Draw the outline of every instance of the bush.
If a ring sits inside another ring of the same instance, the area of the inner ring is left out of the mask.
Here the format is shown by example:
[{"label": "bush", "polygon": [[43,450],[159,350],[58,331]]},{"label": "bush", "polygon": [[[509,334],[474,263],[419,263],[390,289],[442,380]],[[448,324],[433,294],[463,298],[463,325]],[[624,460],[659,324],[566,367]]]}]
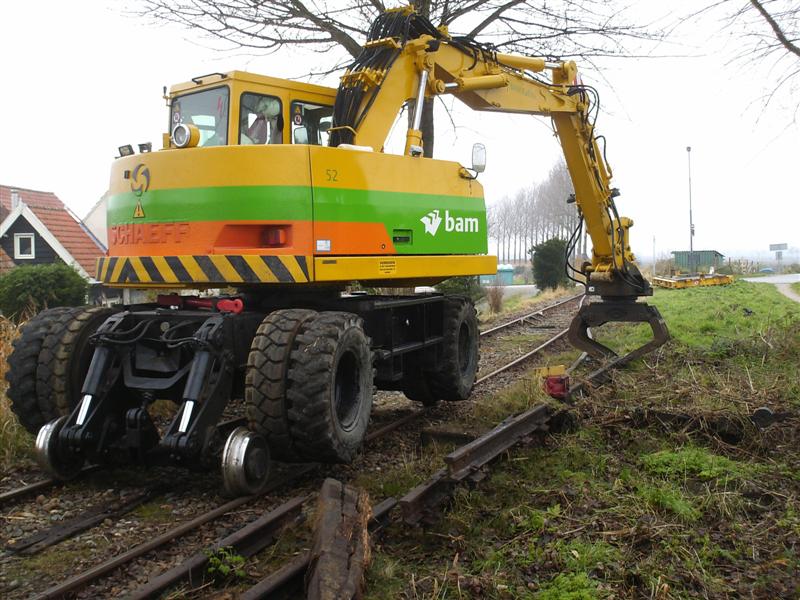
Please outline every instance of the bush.
[{"label": "bush", "polygon": [[62,263],[17,267],[0,277],[0,311],[7,317],[19,320],[27,315],[32,315],[44,309],[59,306],[77,306],[85,303],[89,284],[71,267]]},{"label": "bush", "polygon": [[441,282],[435,286],[436,290],[444,294],[456,294],[470,297],[474,302],[485,295],[485,290],[481,286],[479,282],[479,278],[475,276],[466,276],[464,277],[454,277]]},{"label": "bush", "polygon": [[503,304],[504,288],[496,284],[495,286],[487,287],[486,295],[489,306],[492,313],[497,314],[502,311]]},{"label": "bush", "polygon": [[554,238],[534,246],[531,250],[534,282],[540,290],[550,288],[554,289],[560,286],[569,284],[569,280],[566,274],[566,241],[558,238]]}]

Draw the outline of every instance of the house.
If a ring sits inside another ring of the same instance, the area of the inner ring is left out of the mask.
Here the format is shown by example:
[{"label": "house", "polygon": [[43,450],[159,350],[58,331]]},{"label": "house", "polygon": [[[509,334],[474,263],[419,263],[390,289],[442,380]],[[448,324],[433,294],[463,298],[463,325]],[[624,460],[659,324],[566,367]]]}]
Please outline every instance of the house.
[{"label": "house", "polygon": [[107,218],[106,212],[107,208],[107,193],[104,193],[98,201],[82,219],[83,223],[94,237],[101,242],[104,247],[108,247],[108,241]]},{"label": "house", "polygon": [[104,255],[106,248],[74,214],[52,193],[0,185],[0,274],[16,266],[46,264],[61,261],[72,266],[91,283],[96,283],[95,277],[96,259]]}]

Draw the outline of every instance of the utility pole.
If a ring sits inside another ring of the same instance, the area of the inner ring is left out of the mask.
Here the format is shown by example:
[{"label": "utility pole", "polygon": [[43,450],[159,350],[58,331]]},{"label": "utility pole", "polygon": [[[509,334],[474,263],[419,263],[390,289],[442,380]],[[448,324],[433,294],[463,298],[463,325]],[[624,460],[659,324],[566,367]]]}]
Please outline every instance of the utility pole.
[{"label": "utility pole", "polygon": [[686,147],[688,163],[688,177],[689,199],[689,214],[690,236],[690,241],[688,265],[690,274],[694,274],[693,264],[694,260],[693,251],[693,244],[694,228],[692,216],[692,197],[691,174],[691,146]]},{"label": "utility pole", "polygon": [[656,238],[654,234],[653,239],[653,254],[652,252],[653,260],[652,275],[654,279],[656,275]]}]

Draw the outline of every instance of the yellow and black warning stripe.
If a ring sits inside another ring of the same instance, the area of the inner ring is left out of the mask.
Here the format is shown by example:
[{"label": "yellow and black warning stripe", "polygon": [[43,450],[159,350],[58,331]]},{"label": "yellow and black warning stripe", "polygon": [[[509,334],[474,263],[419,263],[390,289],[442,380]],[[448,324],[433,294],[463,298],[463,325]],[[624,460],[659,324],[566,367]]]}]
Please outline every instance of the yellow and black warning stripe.
[{"label": "yellow and black warning stripe", "polygon": [[146,285],[183,286],[195,284],[216,285],[272,283],[308,283],[312,279],[309,273],[310,257],[285,255],[184,255],[180,256],[116,256],[99,258],[97,262],[97,280],[112,285],[129,286]]}]

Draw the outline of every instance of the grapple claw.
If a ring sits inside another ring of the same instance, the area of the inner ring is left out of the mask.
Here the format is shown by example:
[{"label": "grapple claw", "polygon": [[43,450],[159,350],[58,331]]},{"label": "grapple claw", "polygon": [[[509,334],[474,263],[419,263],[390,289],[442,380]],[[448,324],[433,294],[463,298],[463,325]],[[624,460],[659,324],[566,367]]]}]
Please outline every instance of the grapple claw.
[{"label": "grapple claw", "polygon": [[[572,321],[567,336],[571,344],[577,348],[586,352],[591,356],[602,361],[613,360],[614,366],[621,366],[654,350],[667,342],[670,338],[666,325],[657,308],[644,303],[625,301],[604,301],[584,305]],[[654,338],[646,344],[621,357],[608,347],[589,337],[588,328],[597,327],[610,322],[641,322],[650,324]]]}]

